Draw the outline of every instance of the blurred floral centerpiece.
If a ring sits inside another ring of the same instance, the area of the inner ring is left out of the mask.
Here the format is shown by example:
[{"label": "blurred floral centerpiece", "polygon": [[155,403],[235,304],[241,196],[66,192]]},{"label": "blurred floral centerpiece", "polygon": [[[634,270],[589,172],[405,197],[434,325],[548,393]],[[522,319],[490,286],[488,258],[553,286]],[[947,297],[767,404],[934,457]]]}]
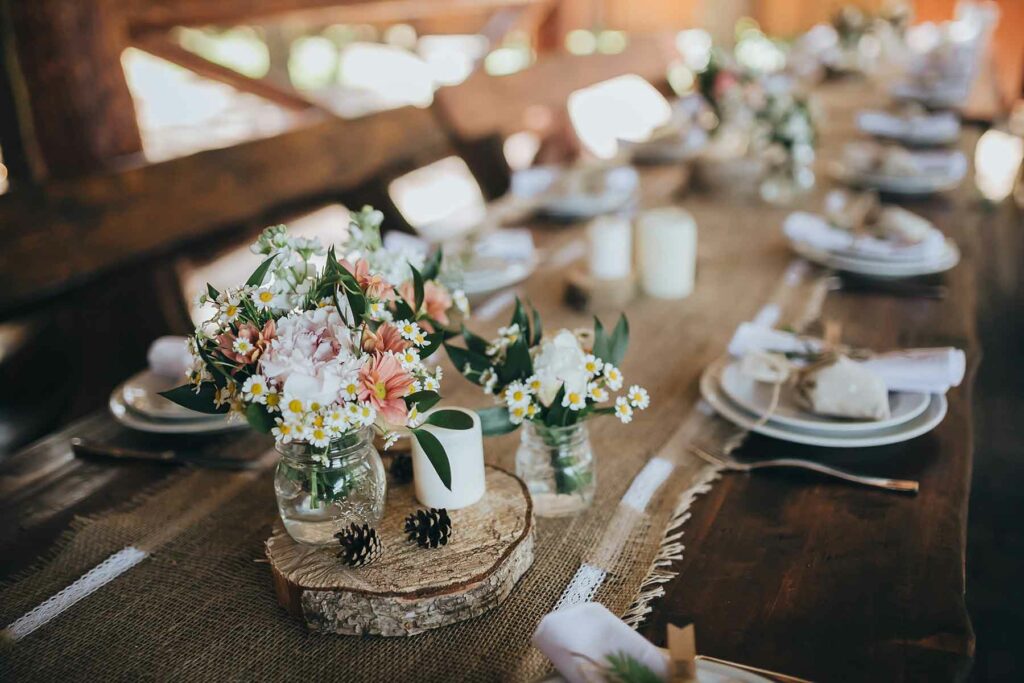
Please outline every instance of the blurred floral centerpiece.
[{"label": "blurred floral centerpiece", "polygon": [[540,318],[535,309],[530,316],[518,300],[510,324],[499,329],[497,338],[488,341],[463,328],[462,337],[466,348],[445,344],[455,368],[498,402],[497,406],[479,411],[485,434],[503,434],[524,426],[516,459],[516,472],[527,484],[540,516],[554,516],[575,513],[591,504],[595,490],[594,461],[586,421],[600,415],[614,415],[623,423],[630,423],[636,410],[643,410],[650,404],[647,391],[634,384],[623,394],[613,398],[625,385],[619,366],[628,346],[629,328],[624,315],[609,335],[597,319],[593,330],[560,330],[545,338]]},{"label": "blurred floral centerpiece", "polygon": [[816,128],[811,106],[806,96],[783,89],[773,90],[767,89],[762,107],[756,113],[759,129],[756,144],[761,149],[767,163],[767,175],[761,186],[761,195],[768,201],[787,204],[795,195],[808,190],[814,185],[815,177],[812,167],[815,159]]},{"label": "blurred floral centerpiece", "polygon": [[[372,438],[379,433],[388,448],[401,434],[410,434],[418,440],[443,481],[450,486],[451,470],[444,450],[433,434],[419,428],[424,422],[422,413],[440,401],[441,369],[430,369],[423,363],[449,335],[444,328],[453,299],[435,280],[441,259],[437,255],[422,267],[391,265],[385,273],[379,267],[385,258],[367,253],[356,260],[338,259],[333,248],[326,250],[316,241],[293,237],[283,225],[266,229],[251,250],[267,257],[244,285],[221,292],[209,286],[199,302],[217,307],[213,316],[197,328],[189,343],[195,361],[189,383],[164,394],[171,400],[201,413],[236,413],[257,430],[272,434],[281,455],[274,484],[285,529],[298,541],[313,544],[331,543],[335,532],[353,522],[373,522],[382,517],[386,477]],[[425,421],[444,428],[465,429],[472,425],[463,412],[438,410]],[[380,213],[368,208],[352,216],[352,230],[379,229]],[[395,284],[387,276],[404,279]]]}]

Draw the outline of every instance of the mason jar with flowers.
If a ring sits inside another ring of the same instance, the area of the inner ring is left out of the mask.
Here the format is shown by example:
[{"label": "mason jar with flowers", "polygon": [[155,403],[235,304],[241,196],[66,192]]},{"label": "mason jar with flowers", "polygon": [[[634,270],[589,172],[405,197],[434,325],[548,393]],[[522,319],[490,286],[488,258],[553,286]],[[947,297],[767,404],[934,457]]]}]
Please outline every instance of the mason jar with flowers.
[{"label": "mason jar with flowers", "polygon": [[591,505],[596,488],[596,470],[588,426],[589,419],[601,415],[615,415],[623,424],[631,422],[635,411],[649,407],[648,391],[637,385],[629,386],[625,393],[613,398],[626,384],[619,366],[628,346],[629,328],[624,315],[610,334],[596,318],[594,330],[561,330],[544,337],[541,320],[535,309],[530,316],[518,299],[510,324],[499,329],[497,338],[488,341],[463,328],[462,335],[465,348],[446,343],[448,354],[457,369],[496,400],[497,406],[479,411],[484,434],[502,434],[523,427],[516,457],[516,474],[524,480],[534,500],[536,513],[541,516],[563,516],[577,513]]},{"label": "mason jar with flowers", "polygon": [[[332,543],[334,534],[353,522],[372,524],[382,518],[386,489],[384,469],[373,438],[381,435],[385,449],[404,433],[416,437],[443,482],[450,487],[452,473],[445,450],[430,432],[419,428],[426,422],[448,429],[470,429],[473,420],[460,411],[433,410],[425,421],[421,414],[440,401],[440,368],[430,369],[423,363],[449,335],[424,303],[427,284],[435,279],[441,261],[435,257],[423,271],[409,265],[409,289],[394,285],[364,259],[353,262],[337,258],[333,248],[326,251],[316,242],[294,238],[280,225],[264,232],[252,251],[268,256],[244,285],[221,292],[209,286],[199,303],[214,305],[215,313],[197,328],[189,344],[195,360],[189,383],[163,395],[188,408],[209,413],[234,413],[244,417],[254,428],[273,435],[280,455],[274,482],[280,516],[288,533],[298,542],[316,545]],[[314,258],[325,260],[322,269],[313,265]]]}]

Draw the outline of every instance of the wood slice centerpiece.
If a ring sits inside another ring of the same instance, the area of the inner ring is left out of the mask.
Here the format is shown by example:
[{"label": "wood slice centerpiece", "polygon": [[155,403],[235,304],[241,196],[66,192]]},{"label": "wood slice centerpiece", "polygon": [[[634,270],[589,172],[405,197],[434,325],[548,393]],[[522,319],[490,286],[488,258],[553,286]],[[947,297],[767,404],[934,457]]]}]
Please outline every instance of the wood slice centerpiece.
[{"label": "wood slice centerpiece", "polygon": [[479,502],[467,508],[449,511],[453,528],[448,544],[437,548],[422,548],[407,539],[404,528],[405,518],[419,508],[411,484],[389,489],[385,516],[375,527],[384,544],[383,557],[365,567],[349,568],[337,557],[339,547],[310,547],[293,541],[279,521],[266,545],[278,600],[291,614],[302,619],[310,630],[350,635],[408,636],[475,617],[502,603],[532,563],[535,530],[532,501],[523,481],[502,469],[486,467],[487,492]]}]

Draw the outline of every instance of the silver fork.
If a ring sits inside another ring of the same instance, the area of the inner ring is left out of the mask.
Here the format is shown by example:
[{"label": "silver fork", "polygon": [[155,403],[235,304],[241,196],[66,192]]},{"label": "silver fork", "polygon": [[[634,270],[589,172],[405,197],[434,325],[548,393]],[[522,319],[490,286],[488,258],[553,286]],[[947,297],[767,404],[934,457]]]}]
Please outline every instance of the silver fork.
[{"label": "silver fork", "polygon": [[915,481],[857,475],[843,470],[812,461],[787,458],[783,458],[750,462],[739,462],[728,456],[713,454],[698,446],[691,445],[690,449],[694,454],[713,465],[732,471],[746,472],[757,469],[781,467],[804,469],[809,470],[861,485],[915,495],[919,490],[919,483]]}]

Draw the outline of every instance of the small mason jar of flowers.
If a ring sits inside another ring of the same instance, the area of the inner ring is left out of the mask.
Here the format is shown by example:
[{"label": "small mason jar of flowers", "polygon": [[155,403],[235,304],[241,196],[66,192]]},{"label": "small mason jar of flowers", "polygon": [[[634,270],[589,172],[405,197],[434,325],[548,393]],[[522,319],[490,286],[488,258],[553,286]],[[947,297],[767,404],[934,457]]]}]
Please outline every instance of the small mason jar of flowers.
[{"label": "small mason jar of flowers", "polygon": [[[404,433],[416,437],[444,484],[451,487],[451,471],[447,455],[434,435],[420,428],[424,422],[447,429],[469,429],[473,421],[461,411],[435,410],[424,420],[422,413],[440,401],[441,369],[423,363],[450,334],[444,328],[449,312],[427,302],[428,287],[450,308],[454,298],[435,281],[441,264],[438,254],[421,269],[406,263],[407,280],[393,284],[365,254],[353,261],[337,257],[333,248],[326,250],[317,242],[291,236],[283,225],[267,229],[251,250],[267,257],[243,286],[219,291],[209,286],[198,303],[214,306],[211,318],[198,326],[190,342],[194,362],[188,383],[163,395],[183,406],[206,413],[235,413],[256,429],[273,435],[280,455],[274,484],[280,514],[288,534],[301,543],[320,545],[334,542],[334,534],[352,523],[375,523],[383,515],[387,479],[373,437],[382,436],[385,449]],[[379,229],[379,213],[367,208],[353,215],[352,230]]]},{"label": "small mason jar of flowers", "polygon": [[492,341],[481,338],[463,327],[462,336],[466,348],[446,343],[449,356],[458,370],[496,400],[497,406],[479,411],[485,435],[508,433],[522,426],[521,439],[516,456],[516,474],[523,479],[531,493],[537,515],[550,517],[574,514],[590,506],[596,487],[594,456],[588,432],[588,420],[599,415],[615,415],[624,425],[632,421],[635,411],[649,407],[648,391],[634,384],[617,396],[626,384],[619,366],[628,346],[629,328],[624,315],[609,335],[597,318],[593,330],[560,330],[548,336],[543,335],[541,319],[535,310],[530,315],[518,299],[511,320]]}]

